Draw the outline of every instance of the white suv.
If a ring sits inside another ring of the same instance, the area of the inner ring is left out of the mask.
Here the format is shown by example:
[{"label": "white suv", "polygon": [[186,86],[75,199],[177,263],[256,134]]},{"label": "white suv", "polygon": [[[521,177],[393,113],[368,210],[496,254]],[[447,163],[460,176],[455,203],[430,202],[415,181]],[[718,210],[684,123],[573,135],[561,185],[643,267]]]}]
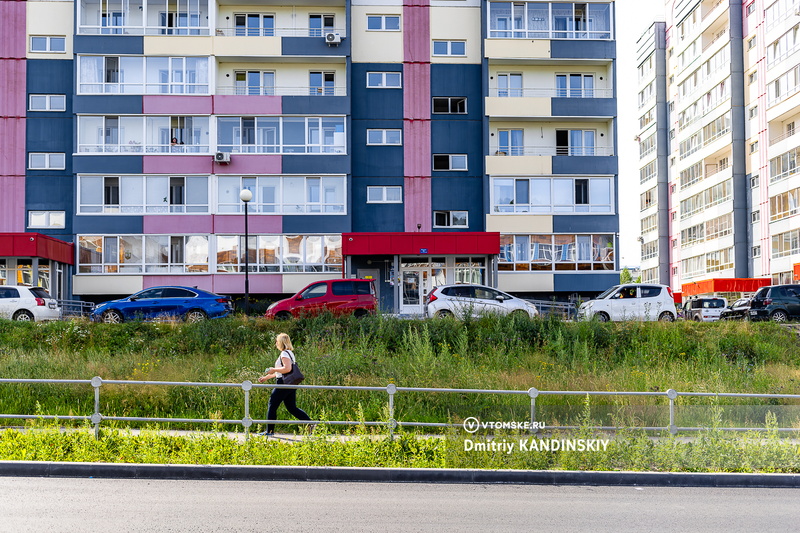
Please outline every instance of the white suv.
[{"label": "white suv", "polygon": [[668,286],[653,284],[625,284],[611,287],[596,298],[582,304],[578,310],[578,320],[587,320],[595,317],[600,321],[609,321],[636,320],[651,321],[655,320],[666,321],[674,321],[677,315],[672,292]]},{"label": "white suv", "polygon": [[455,284],[434,287],[428,295],[425,307],[427,317],[436,317],[440,318],[451,316],[462,318],[468,315],[477,316],[488,313],[507,314],[522,314],[532,318],[538,315],[538,309],[532,304],[493,288],[474,284]]},{"label": "white suv", "polygon": [[0,285],[0,318],[22,321],[32,321],[59,320],[61,311],[57,301],[53,299],[46,290],[40,287]]}]

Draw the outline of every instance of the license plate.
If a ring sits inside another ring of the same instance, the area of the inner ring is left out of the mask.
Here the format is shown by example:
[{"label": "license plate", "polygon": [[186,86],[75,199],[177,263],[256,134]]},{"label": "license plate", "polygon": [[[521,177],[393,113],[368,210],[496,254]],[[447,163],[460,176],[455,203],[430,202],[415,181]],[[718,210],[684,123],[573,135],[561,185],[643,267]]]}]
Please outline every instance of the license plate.
[{"label": "license plate", "polygon": [[750,310],[749,313],[751,315],[756,315],[758,314],[757,311]]}]

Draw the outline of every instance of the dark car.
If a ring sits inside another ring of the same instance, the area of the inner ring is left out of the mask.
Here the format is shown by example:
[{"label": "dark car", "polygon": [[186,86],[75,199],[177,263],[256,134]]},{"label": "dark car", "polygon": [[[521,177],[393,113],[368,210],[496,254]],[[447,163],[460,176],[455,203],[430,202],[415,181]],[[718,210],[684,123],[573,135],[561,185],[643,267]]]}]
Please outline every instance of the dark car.
[{"label": "dark car", "polygon": [[169,318],[183,319],[188,322],[196,322],[211,318],[221,318],[229,315],[233,309],[231,298],[192,287],[165,286],[145,289],[126,298],[105,302],[96,306],[91,316],[93,321],[100,321],[108,323],[118,323],[128,320],[149,320]]},{"label": "dark car", "polygon": [[265,318],[287,319],[300,316],[311,316],[327,312],[335,314],[352,314],[358,318],[374,312],[378,306],[372,279],[335,279],[321,281],[310,284],[292,297],[278,301],[270,305],[265,314]]},{"label": "dark car", "polygon": [[720,315],[720,320],[749,320],[749,312],[751,304],[751,298],[741,298],[726,307]]},{"label": "dark car", "polygon": [[786,284],[763,287],[757,291],[752,300],[749,312],[749,316],[751,320],[766,320],[770,319],[777,322],[783,322],[795,319],[800,319],[800,285],[796,284]]}]

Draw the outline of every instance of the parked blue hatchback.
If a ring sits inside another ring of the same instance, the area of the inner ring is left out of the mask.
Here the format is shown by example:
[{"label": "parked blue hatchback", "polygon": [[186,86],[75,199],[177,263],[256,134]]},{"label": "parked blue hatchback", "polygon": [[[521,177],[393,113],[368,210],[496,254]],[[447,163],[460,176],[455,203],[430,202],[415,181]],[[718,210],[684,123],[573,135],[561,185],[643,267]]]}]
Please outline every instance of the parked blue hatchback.
[{"label": "parked blue hatchback", "polygon": [[163,286],[145,289],[126,298],[105,302],[96,306],[91,316],[92,321],[111,323],[119,323],[130,320],[180,319],[190,322],[197,322],[210,318],[221,318],[229,315],[233,309],[231,298],[191,287]]}]

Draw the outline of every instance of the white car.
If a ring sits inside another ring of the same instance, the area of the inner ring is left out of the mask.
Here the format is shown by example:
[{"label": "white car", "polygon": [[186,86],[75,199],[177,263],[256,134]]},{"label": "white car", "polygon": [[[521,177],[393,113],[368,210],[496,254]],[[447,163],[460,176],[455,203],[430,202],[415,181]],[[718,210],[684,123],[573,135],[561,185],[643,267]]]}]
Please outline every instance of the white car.
[{"label": "white car", "polygon": [[22,321],[36,321],[59,320],[61,312],[57,300],[53,299],[46,290],[40,287],[0,285],[0,318]]},{"label": "white car", "polygon": [[474,284],[454,284],[434,287],[428,295],[425,307],[425,313],[427,317],[443,318],[449,316],[464,317],[469,315],[474,316],[490,313],[495,313],[504,315],[514,313],[523,314],[531,318],[538,315],[538,309],[532,304],[493,288]]},{"label": "white car", "polygon": [[611,287],[596,298],[582,304],[578,310],[578,320],[588,320],[594,318],[602,322],[610,321],[636,320],[647,321],[674,321],[677,315],[672,290],[667,285],[647,284],[625,284]]}]

